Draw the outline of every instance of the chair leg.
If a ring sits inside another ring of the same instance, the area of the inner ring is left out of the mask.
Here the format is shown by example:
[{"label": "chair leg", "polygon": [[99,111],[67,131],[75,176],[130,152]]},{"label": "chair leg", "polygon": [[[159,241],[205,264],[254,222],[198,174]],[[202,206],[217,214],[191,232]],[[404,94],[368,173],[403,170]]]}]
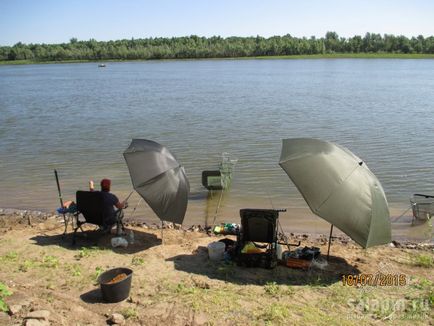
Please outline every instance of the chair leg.
[{"label": "chair leg", "polygon": [[75,245],[76,243],[76,237],[78,229],[80,229],[84,234],[84,230],[82,229],[82,225],[86,223],[82,223],[78,221],[78,218],[77,220],[77,224],[75,228],[74,229],[72,240],[72,245]]},{"label": "chair leg", "polygon": [[78,229],[82,227],[80,226],[75,228],[74,229],[72,240],[72,245],[75,245],[76,243],[76,234]]}]

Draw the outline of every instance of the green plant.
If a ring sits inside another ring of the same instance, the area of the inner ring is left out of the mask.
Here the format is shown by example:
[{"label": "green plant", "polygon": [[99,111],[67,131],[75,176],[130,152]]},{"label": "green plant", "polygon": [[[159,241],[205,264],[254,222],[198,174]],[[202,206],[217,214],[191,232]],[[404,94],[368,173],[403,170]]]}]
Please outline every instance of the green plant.
[{"label": "green plant", "polygon": [[415,256],[412,259],[412,264],[415,266],[423,267],[425,268],[429,268],[434,267],[434,261],[433,257],[429,255],[420,254]]},{"label": "green plant", "polygon": [[12,251],[2,256],[0,260],[5,261],[17,261],[18,257],[18,253],[14,251]]},{"label": "green plant", "polygon": [[414,298],[410,300],[407,303],[403,319],[416,320],[425,320],[430,310],[430,303],[426,300],[422,298]]},{"label": "green plant", "polygon": [[52,268],[57,268],[59,264],[59,260],[54,256],[48,255],[46,256],[44,256],[41,265],[41,267]]},{"label": "green plant", "polygon": [[69,266],[68,265],[68,270],[70,271],[72,276],[80,276],[82,275],[81,266],[78,264],[73,264]]},{"label": "green plant", "polygon": [[136,309],[131,307],[128,308],[125,308],[121,313],[126,319],[139,317]]},{"label": "green plant", "polygon": [[102,267],[98,266],[95,268],[95,272],[92,276],[93,281],[96,283],[98,279],[98,278],[104,271]]},{"label": "green plant", "polygon": [[432,286],[433,288],[434,283],[429,280],[425,278],[421,278],[418,282],[413,284],[412,286],[417,289],[422,290],[430,290]]},{"label": "green plant", "polygon": [[277,303],[272,303],[271,305],[267,306],[263,312],[259,316],[259,318],[269,323],[269,322],[274,323],[284,322],[285,320],[289,315],[289,310],[287,306],[283,304]]},{"label": "green plant", "polygon": [[196,288],[193,286],[187,286],[185,283],[181,282],[176,285],[175,292],[181,294],[192,294],[196,292]]},{"label": "green plant", "polygon": [[146,260],[142,257],[138,256],[134,256],[132,259],[132,265],[139,266],[139,265],[143,265],[145,261]]},{"label": "green plant", "polygon": [[8,307],[6,303],[4,302],[4,298],[11,295],[12,293],[7,287],[6,285],[1,282],[0,283],[0,311],[6,312],[8,311]]},{"label": "green plant", "polygon": [[93,246],[93,247],[86,248],[88,247],[82,247],[74,257],[78,260],[89,257],[93,254],[100,250],[99,247]]},{"label": "green plant", "polygon": [[264,286],[265,293],[269,295],[274,296],[278,295],[280,291],[279,285],[276,284],[276,282],[267,282]]},{"label": "green plant", "polygon": [[37,262],[34,260],[30,259],[26,259],[23,263],[19,265],[18,270],[21,272],[26,272],[31,269],[36,267],[37,266]]}]

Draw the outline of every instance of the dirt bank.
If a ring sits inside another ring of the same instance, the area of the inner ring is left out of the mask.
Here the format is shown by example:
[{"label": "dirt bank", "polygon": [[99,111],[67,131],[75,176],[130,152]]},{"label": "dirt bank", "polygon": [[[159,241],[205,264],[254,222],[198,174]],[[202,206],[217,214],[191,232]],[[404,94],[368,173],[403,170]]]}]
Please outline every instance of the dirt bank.
[{"label": "dirt bank", "polygon": [[[116,312],[123,316],[126,325],[228,325],[299,324],[340,325],[393,323],[398,325],[419,324],[433,324],[434,278],[432,272],[434,265],[434,253],[432,245],[411,243],[389,245],[364,250],[345,236],[333,241],[329,264],[323,268],[313,267],[306,271],[279,266],[272,270],[239,267],[231,263],[209,261],[206,248],[209,243],[223,238],[208,235],[196,227],[189,230],[169,228],[162,230],[152,225],[130,225],[126,228],[134,230],[135,242],[126,248],[111,248],[110,241],[112,236],[90,231],[80,235],[75,246],[71,245],[71,228],[63,238],[63,220],[57,216],[35,212],[1,210],[0,215],[0,281],[12,295],[7,296],[2,291],[9,313],[0,313],[0,324],[13,325],[30,324],[32,312],[48,311],[40,321],[53,325],[106,325],[111,315]],[[129,299],[115,304],[105,304],[95,280],[102,271],[119,266],[133,269],[132,287]],[[406,280],[400,284],[347,286],[342,283],[345,275],[376,275],[380,273]],[[290,237],[291,242],[302,241],[302,246],[318,246],[324,254],[327,250],[327,238],[293,233]]]}]

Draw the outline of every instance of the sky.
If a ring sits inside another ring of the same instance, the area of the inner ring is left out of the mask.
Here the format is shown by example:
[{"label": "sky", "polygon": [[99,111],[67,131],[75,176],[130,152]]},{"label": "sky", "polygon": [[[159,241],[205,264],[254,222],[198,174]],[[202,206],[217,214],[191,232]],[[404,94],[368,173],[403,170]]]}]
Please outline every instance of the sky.
[{"label": "sky", "polygon": [[208,37],[218,35],[223,37],[236,36],[254,36],[258,35],[266,37],[290,34],[297,37],[324,36],[327,31],[336,31],[339,36],[348,37],[356,35],[363,35],[367,32],[412,36],[422,35],[426,37],[434,35],[434,0],[297,0],[117,0],[0,0],[0,45],[12,45],[18,42],[27,43],[66,43],[72,38],[83,40],[95,39],[99,41],[122,39],[159,37],[170,37],[196,35]]}]

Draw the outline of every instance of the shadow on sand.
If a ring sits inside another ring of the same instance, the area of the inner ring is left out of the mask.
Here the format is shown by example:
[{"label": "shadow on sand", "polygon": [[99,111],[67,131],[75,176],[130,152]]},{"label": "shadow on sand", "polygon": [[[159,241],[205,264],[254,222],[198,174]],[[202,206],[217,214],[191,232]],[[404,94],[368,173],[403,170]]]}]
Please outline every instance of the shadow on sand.
[{"label": "shadow on sand", "polygon": [[249,284],[264,285],[270,282],[275,282],[276,284],[295,285],[327,286],[342,280],[342,275],[347,274],[359,274],[360,272],[357,268],[349,264],[345,259],[338,257],[330,256],[328,264],[323,270],[315,268],[312,268],[306,271],[297,269],[288,268],[284,266],[278,266],[274,269],[250,268],[236,266],[236,264],[231,262],[230,263],[209,261],[206,247],[199,247],[193,255],[180,255],[169,258],[167,261],[173,261],[175,269],[186,272],[206,276],[212,279],[217,279],[241,285]]},{"label": "shadow on sand", "polygon": [[111,243],[111,239],[116,235],[108,234],[103,234],[99,231],[92,231],[78,232],[76,238],[76,244],[72,245],[72,233],[55,235],[38,235],[32,238],[36,244],[41,246],[56,245],[72,250],[77,250],[83,247],[90,247],[95,246],[102,248],[110,249],[117,253],[126,253],[130,254],[145,250],[155,246],[161,245],[162,241],[154,234],[148,233],[141,231],[134,230],[134,244],[129,244],[127,248],[115,247],[117,248],[112,248]]},{"label": "shadow on sand", "polygon": [[102,294],[100,289],[95,289],[90,291],[89,291],[80,295],[80,299],[85,302],[89,304],[103,303],[107,303],[103,300]]}]

